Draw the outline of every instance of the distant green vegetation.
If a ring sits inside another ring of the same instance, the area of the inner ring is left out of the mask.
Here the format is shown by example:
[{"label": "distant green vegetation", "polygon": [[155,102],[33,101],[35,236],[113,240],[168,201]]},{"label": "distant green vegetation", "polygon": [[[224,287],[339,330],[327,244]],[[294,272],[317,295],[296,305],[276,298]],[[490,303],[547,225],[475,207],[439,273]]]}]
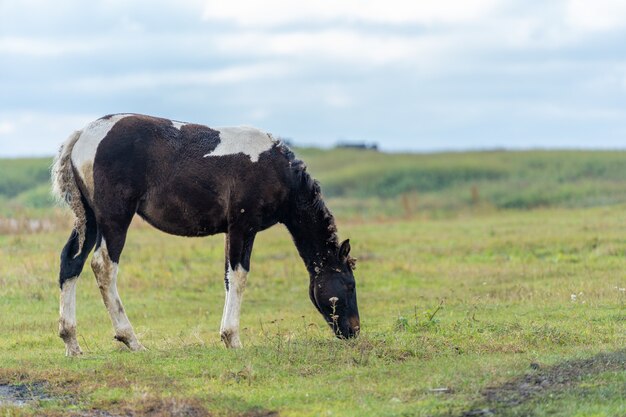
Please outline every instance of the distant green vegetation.
[{"label": "distant green vegetation", "polygon": [[549,206],[583,207],[613,204],[626,201],[626,152],[571,151],[479,152],[424,154],[386,154],[373,151],[300,149],[298,153],[309,165],[311,170],[322,183],[324,192],[327,196],[365,198],[371,197],[392,198],[409,193],[418,195],[422,208],[459,208],[479,204],[485,204],[500,208],[524,209]]},{"label": "distant green vegetation", "polygon": [[6,198],[12,198],[41,184],[49,183],[49,169],[51,164],[51,160],[46,158],[40,159],[4,159],[0,160],[0,195]]},{"label": "distant green vegetation", "polygon": [[13,215],[18,214],[25,209],[39,209],[52,207],[53,199],[50,192],[50,171],[51,159],[47,158],[38,158],[36,159],[4,159],[0,160],[0,214],[7,215]]},{"label": "distant green vegetation", "polygon": [[[402,215],[417,212],[452,211],[470,208],[523,209],[542,207],[592,207],[626,202],[626,152],[604,151],[535,151],[513,152],[502,151],[424,154],[391,154],[368,150],[340,149],[326,150],[311,148],[296,149],[296,154],[307,163],[312,174],[321,181],[324,194],[331,199],[333,209],[346,214]],[[0,160],[0,214],[6,215],[44,210],[53,203],[49,193],[49,174],[50,158],[36,159]]]}]

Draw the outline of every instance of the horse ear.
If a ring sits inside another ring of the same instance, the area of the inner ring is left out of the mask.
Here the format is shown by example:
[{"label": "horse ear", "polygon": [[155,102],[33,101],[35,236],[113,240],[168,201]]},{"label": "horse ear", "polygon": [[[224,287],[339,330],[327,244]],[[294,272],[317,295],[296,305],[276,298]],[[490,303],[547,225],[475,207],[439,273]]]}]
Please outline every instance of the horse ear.
[{"label": "horse ear", "polygon": [[345,260],[348,258],[350,250],[351,250],[350,243],[349,239],[346,239],[345,241],[341,243],[339,250],[338,255],[341,260]]}]

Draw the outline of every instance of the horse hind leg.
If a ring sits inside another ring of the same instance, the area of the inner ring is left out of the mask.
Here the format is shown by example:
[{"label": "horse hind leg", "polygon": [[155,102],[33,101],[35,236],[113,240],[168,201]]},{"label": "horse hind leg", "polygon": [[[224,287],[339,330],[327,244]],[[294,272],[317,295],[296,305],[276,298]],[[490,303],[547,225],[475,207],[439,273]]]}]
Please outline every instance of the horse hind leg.
[{"label": "horse hind leg", "polygon": [[81,273],[88,255],[91,251],[96,241],[97,229],[92,211],[88,210],[86,214],[85,239],[82,247],[78,254],[79,246],[79,233],[74,229],[61,253],[61,260],[59,280],[61,290],[60,301],[59,336],[64,340],[67,356],[75,356],[83,354],[77,340],[76,329],[77,325],[76,314],[76,287],[78,279]]},{"label": "horse hind leg", "polygon": [[145,349],[138,341],[132,326],[126,314],[121,300],[118,293],[117,285],[118,265],[119,259],[126,237],[126,229],[122,232],[116,233],[105,233],[99,237],[98,245],[92,259],[91,266],[96,278],[102,297],[105,306],[109,314],[115,333],[114,339],[124,343],[131,351],[137,351]]}]

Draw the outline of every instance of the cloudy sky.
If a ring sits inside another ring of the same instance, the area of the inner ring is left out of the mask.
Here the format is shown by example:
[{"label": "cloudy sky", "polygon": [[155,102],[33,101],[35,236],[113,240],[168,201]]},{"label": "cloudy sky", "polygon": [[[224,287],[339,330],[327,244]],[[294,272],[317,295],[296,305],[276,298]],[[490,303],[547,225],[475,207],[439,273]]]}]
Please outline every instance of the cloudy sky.
[{"label": "cloudy sky", "polygon": [[377,142],[383,149],[420,151],[501,148],[626,148],[626,0],[317,0],[313,2],[278,0],[167,0],[0,0],[0,156],[51,155],[69,133],[95,118],[111,113],[136,112],[217,126],[224,125],[254,125],[298,143],[330,146],[339,141]]}]

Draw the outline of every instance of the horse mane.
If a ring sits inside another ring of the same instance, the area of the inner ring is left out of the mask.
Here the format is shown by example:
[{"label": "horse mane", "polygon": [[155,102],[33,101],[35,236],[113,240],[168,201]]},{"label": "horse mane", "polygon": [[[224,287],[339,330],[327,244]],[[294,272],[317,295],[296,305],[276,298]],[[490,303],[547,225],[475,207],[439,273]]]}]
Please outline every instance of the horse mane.
[{"label": "horse mane", "polygon": [[[316,215],[317,219],[327,232],[328,234],[326,242],[332,245],[334,249],[339,250],[339,242],[335,220],[333,215],[326,205],[322,197],[322,192],[319,182],[308,173],[306,165],[302,160],[298,159],[288,146],[281,141],[276,145],[279,150],[287,159],[294,179],[292,191],[292,197],[296,206],[301,209],[312,208]],[[351,269],[356,269],[356,259],[348,255],[347,262]]]}]

